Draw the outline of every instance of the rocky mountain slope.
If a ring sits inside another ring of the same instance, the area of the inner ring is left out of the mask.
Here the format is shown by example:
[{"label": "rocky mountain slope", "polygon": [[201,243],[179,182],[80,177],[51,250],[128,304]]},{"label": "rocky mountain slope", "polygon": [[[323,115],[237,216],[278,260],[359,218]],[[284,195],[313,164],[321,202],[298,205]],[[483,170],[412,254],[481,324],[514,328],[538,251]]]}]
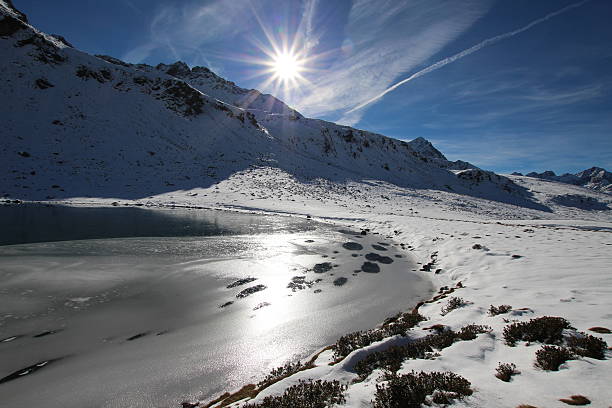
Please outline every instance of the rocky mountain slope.
[{"label": "rocky mountain slope", "polygon": [[[612,194],[612,173],[600,167],[593,167],[574,174],[568,173],[558,176],[552,171],[545,171],[541,173],[533,172],[528,173],[524,176],[546,180],[559,182],[581,186],[606,193]],[[521,173],[513,173],[513,175],[523,176]]]},{"label": "rocky mountain slope", "polygon": [[545,210],[527,190],[505,177],[479,169],[465,161],[450,162],[425,139],[418,138],[409,143],[369,132],[320,120],[306,118],[273,96],[241,88],[202,67],[191,68],[180,62],[170,65],[133,65],[108,56],[93,56],[75,49],[61,36],[44,34],[28,24],[27,18],[5,0],[0,0],[0,45],[2,77],[0,90],[8,102],[0,108],[2,144],[0,148],[0,196],[36,200],[75,197],[111,197],[137,199],[173,191],[211,186],[239,171],[265,166],[281,169],[303,183],[320,178],[342,183],[348,180],[379,180],[419,189],[434,189]]}]

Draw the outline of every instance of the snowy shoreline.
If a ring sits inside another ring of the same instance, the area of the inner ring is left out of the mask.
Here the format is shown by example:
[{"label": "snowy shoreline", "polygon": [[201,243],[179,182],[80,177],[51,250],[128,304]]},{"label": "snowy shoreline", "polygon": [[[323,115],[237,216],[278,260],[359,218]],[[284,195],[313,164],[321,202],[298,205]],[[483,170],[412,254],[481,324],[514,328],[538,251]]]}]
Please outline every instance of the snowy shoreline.
[{"label": "snowy shoreline", "polygon": [[[465,299],[467,305],[442,316],[441,311],[448,299],[421,306],[420,313],[428,319],[413,330],[415,336],[431,333],[423,328],[442,324],[456,331],[468,324],[486,325],[492,327],[492,333],[479,335],[475,340],[459,342],[440,352],[437,358],[429,360],[406,360],[399,372],[422,371],[451,371],[463,376],[472,383],[473,395],[455,403],[456,406],[483,407],[514,407],[524,404],[542,407],[566,407],[559,399],[583,394],[596,406],[607,407],[612,395],[606,383],[612,376],[609,350],[605,361],[586,358],[567,361],[557,373],[534,368],[534,357],[541,344],[506,346],[502,334],[507,320],[527,321],[541,316],[558,316],[567,319],[577,330],[594,335],[612,345],[612,335],[588,332],[591,327],[612,327],[612,278],[609,274],[612,223],[607,212],[571,214],[561,213],[533,215],[530,210],[507,206],[511,216],[504,218],[486,211],[487,207],[476,200],[476,211],[458,212],[452,208],[452,201],[432,207],[431,201],[398,196],[390,201],[377,199],[386,188],[371,193],[367,199],[355,206],[349,199],[340,200],[338,195],[314,202],[299,194],[292,195],[294,200],[256,200],[248,209],[231,206],[236,194],[222,181],[213,200],[187,198],[187,193],[177,200],[178,193],[156,197],[148,202],[156,206],[178,206],[305,217],[355,229],[368,229],[411,247],[409,251],[422,265],[428,262],[432,253],[437,252],[437,268],[441,273],[426,272],[436,287],[453,287],[460,281],[464,287],[452,295]],[[372,374],[364,381],[353,384],[356,375],[348,364],[328,365],[332,358],[330,351],[325,351],[315,360],[316,367],[288,377],[264,390],[251,402],[257,402],[270,395],[278,395],[301,379],[337,379],[349,385],[346,395],[346,407],[369,407],[381,372]],[[514,363],[521,373],[506,384],[493,376],[499,362]],[[110,204],[113,200],[73,199],[54,204],[87,205]],[[490,305],[512,305],[512,314],[490,317],[487,312]],[[367,353],[370,348],[383,348],[394,342],[392,337],[353,353]],[[137,202],[121,200],[120,204]],[[375,204],[376,210],[365,206]]]}]

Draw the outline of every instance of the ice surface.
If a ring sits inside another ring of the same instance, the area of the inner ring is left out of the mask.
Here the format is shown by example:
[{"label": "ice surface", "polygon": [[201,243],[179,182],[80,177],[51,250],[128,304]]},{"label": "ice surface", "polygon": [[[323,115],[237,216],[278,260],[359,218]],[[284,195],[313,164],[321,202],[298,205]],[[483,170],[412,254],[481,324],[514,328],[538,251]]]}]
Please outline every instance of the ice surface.
[{"label": "ice surface", "polygon": [[[390,314],[411,305],[430,294],[430,283],[408,271],[415,269],[411,259],[403,258],[382,267],[379,274],[353,273],[361,266],[366,251],[347,250],[342,246],[353,238],[325,225],[279,217],[260,217],[201,211],[164,211],[112,209],[25,208],[21,218],[12,217],[17,223],[31,218],[33,211],[53,211],[57,218],[28,224],[34,237],[37,225],[49,231],[48,223],[69,219],[80,222],[64,223],[61,238],[82,234],[80,226],[95,227],[103,238],[0,246],[0,339],[23,336],[0,344],[0,378],[43,361],[59,359],[33,373],[0,385],[3,403],[9,406],[26,406],[43,403],[48,407],[126,407],[175,406],[184,399],[202,398],[261,379],[269,369],[293,358],[306,356],[349,331],[369,328]],[[158,221],[157,229],[145,228],[145,232],[162,235],[110,238],[108,230],[143,230],[136,227],[143,220]],[[191,224],[194,229],[212,236],[163,236]],[[312,283],[297,291],[287,287],[297,275]],[[261,284],[267,288],[243,298],[235,297],[241,290]],[[328,272],[314,273],[314,265],[328,261],[334,266]],[[247,276],[257,279],[231,289],[226,286]],[[370,235],[359,240],[368,249],[375,241]],[[333,285],[340,277],[347,280],[342,286]],[[99,217],[105,218],[109,228],[105,231]],[[390,245],[385,255],[399,252]],[[225,308],[218,307],[229,301],[235,302]]]}]

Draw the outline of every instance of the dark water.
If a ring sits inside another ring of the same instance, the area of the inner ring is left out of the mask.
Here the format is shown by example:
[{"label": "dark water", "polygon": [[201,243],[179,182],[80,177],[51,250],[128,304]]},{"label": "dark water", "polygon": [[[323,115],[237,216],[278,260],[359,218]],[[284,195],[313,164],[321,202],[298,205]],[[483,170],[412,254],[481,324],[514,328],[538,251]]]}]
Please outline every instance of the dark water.
[{"label": "dark water", "polygon": [[87,207],[49,206],[33,204],[0,206],[0,245],[92,239],[141,237],[197,237],[307,231],[315,229],[317,224],[308,220],[289,217],[254,215],[206,210],[188,209],[151,209],[132,207]]}]

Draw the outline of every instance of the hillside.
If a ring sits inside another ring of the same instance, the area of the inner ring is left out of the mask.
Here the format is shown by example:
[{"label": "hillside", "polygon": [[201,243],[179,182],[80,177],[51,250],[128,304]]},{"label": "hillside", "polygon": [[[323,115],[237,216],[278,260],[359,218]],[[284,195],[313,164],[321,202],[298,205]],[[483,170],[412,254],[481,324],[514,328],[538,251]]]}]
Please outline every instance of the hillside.
[{"label": "hillside", "polygon": [[132,65],[108,56],[92,56],[71,47],[68,39],[39,32],[5,2],[1,8],[3,19],[0,24],[3,79],[0,90],[11,103],[1,107],[2,131],[0,197],[41,200],[75,197],[105,197],[140,199],[172,191],[208,187],[238,172],[264,166],[273,167],[305,182],[320,178],[336,182],[376,179],[411,188],[440,190],[545,210],[528,192],[505,177],[478,169],[466,162],[450,162],[426,140],[418,138],[408,143],[373,133],[303,116],[273,96],[241,88],[203,67],[191,68],[180,62],[170,65]]}]

